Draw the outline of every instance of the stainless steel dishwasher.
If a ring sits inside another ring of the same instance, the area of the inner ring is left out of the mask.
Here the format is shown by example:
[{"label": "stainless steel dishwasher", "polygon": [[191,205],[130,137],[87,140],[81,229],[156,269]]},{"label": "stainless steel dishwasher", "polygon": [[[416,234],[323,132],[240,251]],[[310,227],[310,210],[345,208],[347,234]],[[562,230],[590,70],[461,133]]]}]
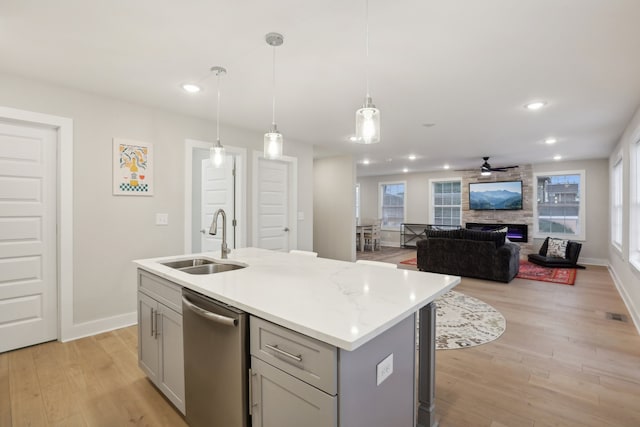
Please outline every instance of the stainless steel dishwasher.
[{"label": "stainless steel dishwasher", "polygon": [[248,403],[248,344],[248,317],[246,313],[187,289],[183,289],[183,322],[184,344],[186,420],[190,427],[245,427],[249,426]]}]

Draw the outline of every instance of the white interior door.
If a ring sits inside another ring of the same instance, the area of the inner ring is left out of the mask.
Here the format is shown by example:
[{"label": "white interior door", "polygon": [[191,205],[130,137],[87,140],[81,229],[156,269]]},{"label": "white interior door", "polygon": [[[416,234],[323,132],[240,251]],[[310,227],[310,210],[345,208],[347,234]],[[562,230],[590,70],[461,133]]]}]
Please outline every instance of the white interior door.
[{"label": "white interior door", "polygon": [[57,161],[56,157],[57,135],[56,130],[0,123],[0,352],[57,339],[57,312],[56,193]]},{"label": "white interior door", "polygon": [[214,168],[208,158],[202,161],[201,228],[201,248],[203,252],[220,250],[222,241],[222,219],[218,218],[218,233],[214,236],[210,235],[209,231],[213,218],[214,212],[218,209],[224,209],[226,216],[226,235],[229,248],[235,248],[235,236],[233,222],[236,212],[235,213],[234,192],[235,188],[234,181],[234,166],[235,168],[234,156],[227,155],[223,168]]},{"label": "white interior door", "polygon": [[290,247],[289,240],[289,235],[291,227],[289,215],[290,206],[289,183],[289,165],[285,162],[258,158],[257,218],[257,246],[266,249],[284,251],[288,251]]}]

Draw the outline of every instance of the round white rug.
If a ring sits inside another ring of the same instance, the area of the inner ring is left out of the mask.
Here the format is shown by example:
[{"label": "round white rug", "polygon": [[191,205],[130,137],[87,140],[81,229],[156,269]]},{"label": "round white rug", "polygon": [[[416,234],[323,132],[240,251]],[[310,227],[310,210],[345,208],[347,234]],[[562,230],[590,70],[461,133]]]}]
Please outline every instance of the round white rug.
[{"label": "round white rug", "polygon": [[497,339],[506,330],[506,320],[502,314],[488,304],[476,298],[454,291],[450,291],[436,300],[436,350],[467,348],[483,344]]}]

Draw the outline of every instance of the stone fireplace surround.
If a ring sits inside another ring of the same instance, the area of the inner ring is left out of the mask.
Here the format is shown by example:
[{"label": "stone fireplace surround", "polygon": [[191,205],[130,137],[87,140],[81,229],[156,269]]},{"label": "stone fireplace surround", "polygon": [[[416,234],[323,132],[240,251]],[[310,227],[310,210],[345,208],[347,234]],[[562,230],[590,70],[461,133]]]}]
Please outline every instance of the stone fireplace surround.
[{"label": "stone fireplace surround", "polygon": [[[526,255],[534,252],[533,247],[533,240],[530,235],[533,230],[533,199],[534,187],[532,165],[526,164],[505,172],[493,172],[491,176],[487,177],[481,176],[479,170],[472,170],[464,171],[462,175],[462,224],[473,223],[490,224],[496,227],[517,224],[521,226],[526,226],[527,230],[528,238],[526,242],[516,242],[520,247],[520,256],[526,259]],[[498,210],[494,211],[478,210],[473,210],[469,209],[469,183],[476,182],[486,182],[515,181],[518,180],[522,181],[523,210]]]}]

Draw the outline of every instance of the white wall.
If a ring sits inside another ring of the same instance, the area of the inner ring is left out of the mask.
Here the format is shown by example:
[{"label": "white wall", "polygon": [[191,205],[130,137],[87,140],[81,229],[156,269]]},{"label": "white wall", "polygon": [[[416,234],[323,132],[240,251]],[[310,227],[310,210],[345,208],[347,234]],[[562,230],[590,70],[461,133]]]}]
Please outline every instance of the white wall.
[{"label": "white wall", "polygon": [[[623,249],[621,253],[610,244],[610,238],[606,239],[609,255],[609,267],[617,287],[621,294],[639,332],[640,332],[640,272],[629,261],[630,199],[631,189],[630,174],[630,160],[631,148],[640,138],[640,109],[638,109],[626,129],[618,144],[612,153],[607,166],[612,166],[616,159],[617,153],[622,152],[623,156],[623,191],[624,196],[623,205]],[[611,202],[607,201],[606,207],[609,208]]]},{"label": "white wall", "polygon": [[321,257],[347,261],[355,261],[355,165],[352,156],[342,156],[316,159],[313,166],[314,174],[314,234],[313,238],[314,250]]},{"label": "white wall", "polygon": [[[533,172],[546,172],[585,169],[587,182],[586,191],[586,233],[587,239],[583,244],[580,258],[581,262],[585,262],[606,265],[608,257],[607,245],[602,244],[608,237],[608,223],[609,219],[607,206],[609,190],[608,179],[608,163],[605,159],[565,162],[560,162],[532,165]],[[430,223],[429,216],[431,207],[430,196],[429,180],[434,179],[462,177],[464,172],[456,171],[439,171],[441,172],[415,173],[385,176],[359,177],[356,181],[360,183],[361,199],[361,217],[366,218],[378,218],[378,182],[407,181],[406,194],[407,211],[405,219],[406,223]],[[382,234],[383,245],[400,246],[400,233],[387,231]],[[533,239],[534,246],[537,250],[542,243],[541,239]],[[467,221],[463,214],[463,224]]]},{"label": "white wall", "polygon": [[[71,118],[74,124],[73,209],[74,226],[73,311],[74,324],[85,324],[117,316],[135,319],[136,301],[136,280],[133,259],[180,254],[184,249],[184,153],[185,139],[213,141],[215,137],[215,123],[149,107],[0,73],[0,105],[13,108]],[[155,168],[155,194],[149,197],[112,196],[112,137],[125,138],[153,143]],[[285,139],[285,155],[298,157],[299,165],[298,201],[299,211],[305,212],[305,220],[298,222],[298,247],[312,248],[313,192],[312,147]],[[223,144],[261,151],[263,138],[261,133],[221,125]],[[168,213],[169,226],[155,226],[155,213]],[[248,202],[251,194],[251,155],[248,155]]]}]

